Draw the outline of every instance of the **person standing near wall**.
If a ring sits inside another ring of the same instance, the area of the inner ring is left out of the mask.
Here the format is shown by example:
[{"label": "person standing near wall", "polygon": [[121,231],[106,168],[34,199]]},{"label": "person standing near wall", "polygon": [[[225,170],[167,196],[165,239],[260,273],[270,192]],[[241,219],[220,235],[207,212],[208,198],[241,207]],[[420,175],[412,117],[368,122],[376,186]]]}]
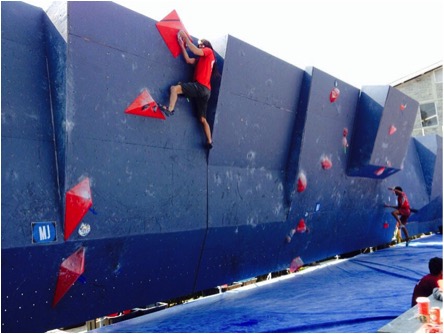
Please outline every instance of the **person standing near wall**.
[{"label": "person standing near wall", "polygon": [[397,226],[399,235],[398,236],[401,240],[401,233],[399,229],[401,228],[406,238],[406,246],[410,245],[409,244],[409,237],[408,232],[406,226],[408,219],[411,213],[410,205],[407,196],[403,191],[403,190],[399,185],[394,188],[387,188],[392,191],[396,194],[397,198],[397,206],[392,206],[385,203],[384,206],[396,209],[392,213],[393,217],[396,219],[397,223],[396,228]]},{"label": "person standing near wall", "polygon": [[[184,31],[180,31],[178,35],[179,44],[186,62],[187,63],[195,66],[193,81],[185,83],[179,83],[170,87],[170,97],[168,106],[158,105],[167,116],[173,115],[178,96],[183,94],[184,96],[195,99],[198,113],[207,141],[207,146],[210,150],[213,146],[211,130],[207,120],[207,108],[211,93],[211,78],[213,73],[217,73],[216,60],[213,48],[210,42],[204,39],[200,40],[196,47]],[[186,47],[195,55],[199,58],[191,58],[188,54]]]}]

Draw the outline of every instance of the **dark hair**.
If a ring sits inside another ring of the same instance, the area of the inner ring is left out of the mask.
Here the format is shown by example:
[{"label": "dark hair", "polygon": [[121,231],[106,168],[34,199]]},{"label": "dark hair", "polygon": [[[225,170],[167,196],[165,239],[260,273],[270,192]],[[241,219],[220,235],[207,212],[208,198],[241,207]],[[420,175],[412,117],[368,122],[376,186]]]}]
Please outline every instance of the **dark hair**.
[{"label": "dark hair", "polygon": [[403,192],[403,189],[399,186],[397,186],[393,189]]},{"label": "dark hair", "polygon": [[443,264],[443,259],[438,257],[434,257],[429,260],[429,268],[430,274],[434,275],[435,276],[440,274],[441,272],[442,274]]},{"label": "dark hair", "polygon": [[201,44],[202,44],[206,47],[207,47],[214,51],[214,50],[211,44],[208,40],[204,39],[202,39],[200,40]]}]

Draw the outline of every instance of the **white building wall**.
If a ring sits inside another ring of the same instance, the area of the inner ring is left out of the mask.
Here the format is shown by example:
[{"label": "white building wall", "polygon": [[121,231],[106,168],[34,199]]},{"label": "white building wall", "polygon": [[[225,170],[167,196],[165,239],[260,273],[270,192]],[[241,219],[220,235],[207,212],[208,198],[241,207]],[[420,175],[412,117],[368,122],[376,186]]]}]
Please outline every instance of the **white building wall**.
[{"label": "white building wall", "polygon": [[443,84],[442,80],[443,74],[442,75],[443,68],[441,65],[429,71],[404,81],[393,86],[410,97],[418,101],[419,105],[426,103],[435,103],[435,107],[438,115],[438,125],[425,127],[422,126],[420,110],[418,109],[417,115],[412,136],[422,136],[430,134],[436,134],[443,135]]}]

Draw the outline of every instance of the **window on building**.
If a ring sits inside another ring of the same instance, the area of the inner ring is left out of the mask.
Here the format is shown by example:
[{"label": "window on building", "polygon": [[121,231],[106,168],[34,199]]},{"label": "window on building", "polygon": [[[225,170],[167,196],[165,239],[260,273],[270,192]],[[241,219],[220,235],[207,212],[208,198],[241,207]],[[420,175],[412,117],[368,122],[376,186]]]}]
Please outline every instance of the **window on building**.
[{"label": "window on building", "polygon": [[436,108],[435,103],[431,102],[433,103],[425,103],[420,105],[420,110],[422,126],[423,127],[437,126],[438,124],[438,117]]}]

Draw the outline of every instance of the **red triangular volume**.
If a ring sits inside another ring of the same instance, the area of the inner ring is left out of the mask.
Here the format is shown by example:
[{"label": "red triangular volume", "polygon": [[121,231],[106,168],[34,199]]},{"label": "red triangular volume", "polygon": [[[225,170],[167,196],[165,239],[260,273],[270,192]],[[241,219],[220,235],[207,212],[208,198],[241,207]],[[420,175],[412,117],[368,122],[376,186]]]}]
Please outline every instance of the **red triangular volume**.
[{"label": "red triangular volume", "polygon": [[158,107],[157,103],[153,99],[147,90],[145,89],[130,105],[125,111],[125,113],[148,117],[157,118],[165,120],[165,117]]},{"label": "red triangular volume", "polygon": [[181,49],[179,45],[177,36],[179,31],[184,31],[188,36],[188,34],[178,15],[174,9],[173,11],[155,25],[159,31],[159,32],[167,46],[174,58],[178,57],[181,53]]},{"label": "red triangular volume", "polygon": [[58,278],[56,288],[52,305],[54,307],[61,299],[71,287],[84,272],[85,254],[85,248],[81,247],[75,253],[71,254],[68,258],[64,260],[60,266]]},{"label": "red triangular volume", "polygon": [[89,178],[85,178],[84,180],[71,189],[66,193],[65,204],[65,220],[64,237],[65,241],[67,240],[78,225],[86,213],[92,205],[92,198],[91,194]]}]

